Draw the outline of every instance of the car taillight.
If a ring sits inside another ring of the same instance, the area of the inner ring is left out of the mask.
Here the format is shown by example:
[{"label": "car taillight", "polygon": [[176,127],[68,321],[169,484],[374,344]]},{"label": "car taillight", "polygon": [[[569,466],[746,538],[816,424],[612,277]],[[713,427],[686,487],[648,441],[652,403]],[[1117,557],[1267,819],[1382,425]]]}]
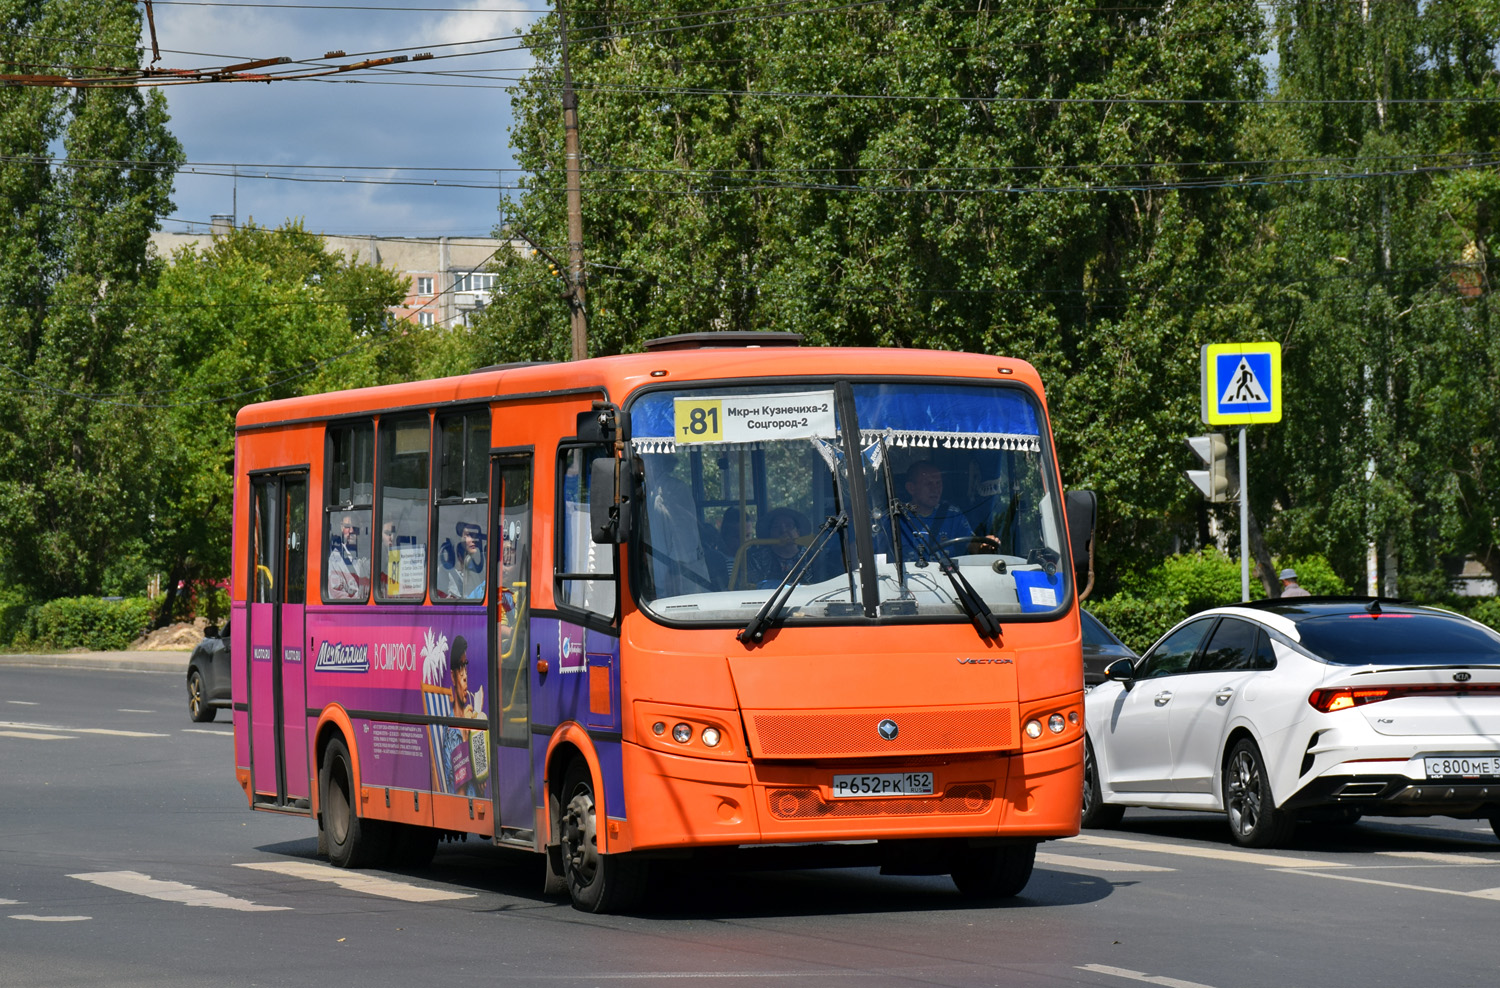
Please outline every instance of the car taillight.
[{"label": "car taillight", "polygon": [[1383,687],[1316,689],[1309,695],[1308,703],[1320,712],[1331,712],[1385,700],[1417,695],[1432,696],[1459,696],[1475,694],[1500,694],[1500,684],[1459,685],[1439,684],[1413,684]]}]

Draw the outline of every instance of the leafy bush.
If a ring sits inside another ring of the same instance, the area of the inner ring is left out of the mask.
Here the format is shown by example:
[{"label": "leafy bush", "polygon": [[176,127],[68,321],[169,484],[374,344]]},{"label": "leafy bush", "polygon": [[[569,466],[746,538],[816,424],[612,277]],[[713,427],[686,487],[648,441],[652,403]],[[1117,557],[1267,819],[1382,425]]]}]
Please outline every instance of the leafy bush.
[{"label": "leafy bush", "polygon": [[[1212,607],[1241,602],[1241,570],[1239,562],[1212,548],[1202,552],[1170,556],[1147,573],[1138,592],[1140,596],[1162,601],[1181,601],[1188,615]],[[1265,596],[1257,580],[1251,580],[1252,596]]]},{"label": "leafy bush", "polygon": [[1280,573],[1281,569],[1291,568],[1296,571],[1298,584],[1314,595],[1347,595],[1353,591],[1333,570],[1327,559],[1320,555],[1283,559],[1277,565],[1276,574]]},{"label": "leafy bush", "polygon": [[1137,597],[1127,594],[1118,594],[1113,597],[1096,601],[1086,601],[1084,605],[1119,638],[1139,655],[1170,627],[1187,616],[1189,612],[1181,600],[1168,600]]},{"label": "leafy bush", "polygon": [[1479,598],[1477,603],[1467,609],[1468,616],[1496,630],[1500,630],[1500,598],[1493,597]]},{"label": "leafy bush", "polygon": [[152,617],[152,603],[144,597],[106,600],[97,597],[60,598],[31,608],[27,612],[23,627],[14,639],[14,646],[21,648],[112,650],[124,649],[147,629]]}]

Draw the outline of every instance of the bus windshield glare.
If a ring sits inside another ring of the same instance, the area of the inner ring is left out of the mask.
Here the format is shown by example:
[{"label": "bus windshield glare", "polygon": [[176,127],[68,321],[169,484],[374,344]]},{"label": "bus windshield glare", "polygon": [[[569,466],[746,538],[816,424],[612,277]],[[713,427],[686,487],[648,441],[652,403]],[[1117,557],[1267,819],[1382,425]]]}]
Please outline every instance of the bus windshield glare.
[{"label": "bus windshield glare", "polygon": [[[996,616],[1059,613],[1070,595],[1060,508],[1049,451],[1042,442],[1040,406],[1019,386],[909,382],[717,386],[648,392],[631,405],[634,450],[644,464],[644,502],[635,531],[640,602],[653,616],[672,624],[745,624],[779,592],[786,600],[776,606],[776,623],[851,622],[899,618],[973,618],[986,607]],[[857,454],[860,469],[852,473],[848,460]],[[850,433],[848,409],[857,423]]]}]

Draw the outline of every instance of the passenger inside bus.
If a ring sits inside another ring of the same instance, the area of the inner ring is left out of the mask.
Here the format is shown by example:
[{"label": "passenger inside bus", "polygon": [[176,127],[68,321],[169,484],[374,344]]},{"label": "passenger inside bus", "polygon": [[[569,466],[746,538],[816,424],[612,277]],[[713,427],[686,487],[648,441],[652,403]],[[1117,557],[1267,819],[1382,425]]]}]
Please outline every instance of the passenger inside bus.
[{"label": "passenger inside bus", "polygon": [[712,569],[702,541],[694,498],[687,484],[664,470],[648,471],[647,523],[644,543],[652,559],[652,571],[655,581],[655,596],[660,597],[698,593],[720,589],[710,575]]},{"label": "passenger inside bus", "polygon": [[363,600],[367,593],[368,579],[368,560],[362,557],[359,548],[359,526],[356,518],[349,513],[341,516],[339,531],[332,536],[327,575],[328,598],[343,600]]},{"label": "passenger inside bus", "polygon": [[485,593],[485,535],[482,527],[473,521],[458,521],[455,527],[456,542],[450,547],[446,542],[441,557],[443,569],[435,593],[438,598],[482,599]]},{"label": "passenger inside bus", "polygon": [[749,546],[745,560],[748,584],[752,587],[764,589],[774,588],[792,571],[811,533],[811,524],[805,515],[789,507],[779,507],[765,514],[758,528],[758,544]]}]

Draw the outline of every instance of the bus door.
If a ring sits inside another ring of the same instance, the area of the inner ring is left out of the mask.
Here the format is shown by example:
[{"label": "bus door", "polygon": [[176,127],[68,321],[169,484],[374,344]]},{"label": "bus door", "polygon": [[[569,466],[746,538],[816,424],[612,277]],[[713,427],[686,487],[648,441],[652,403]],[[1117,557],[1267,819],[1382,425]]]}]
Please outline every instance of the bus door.
[{"label": "bus door", "polygon": [[307,476],[305,472],[254,475],[251,479],[250,599],[249,608],[251,759],[252,781],[256,804],[308,808],[310,789],[306,732],[305,651],[303,642],[307,565]]},{"label": "bus door", "polygon": [[496,839],[532,843],[535,825],[533,778],[531,754],[531,711],[529,655],[531,598],[532,453],[497,453],[492,460],[491,532],[493,541],[491,586],[499,588],[490,601],[490,682],[497,685],[498,702],[491,703],[491,735],[496,744],[494,783],[491,788],[497,826]]}]

